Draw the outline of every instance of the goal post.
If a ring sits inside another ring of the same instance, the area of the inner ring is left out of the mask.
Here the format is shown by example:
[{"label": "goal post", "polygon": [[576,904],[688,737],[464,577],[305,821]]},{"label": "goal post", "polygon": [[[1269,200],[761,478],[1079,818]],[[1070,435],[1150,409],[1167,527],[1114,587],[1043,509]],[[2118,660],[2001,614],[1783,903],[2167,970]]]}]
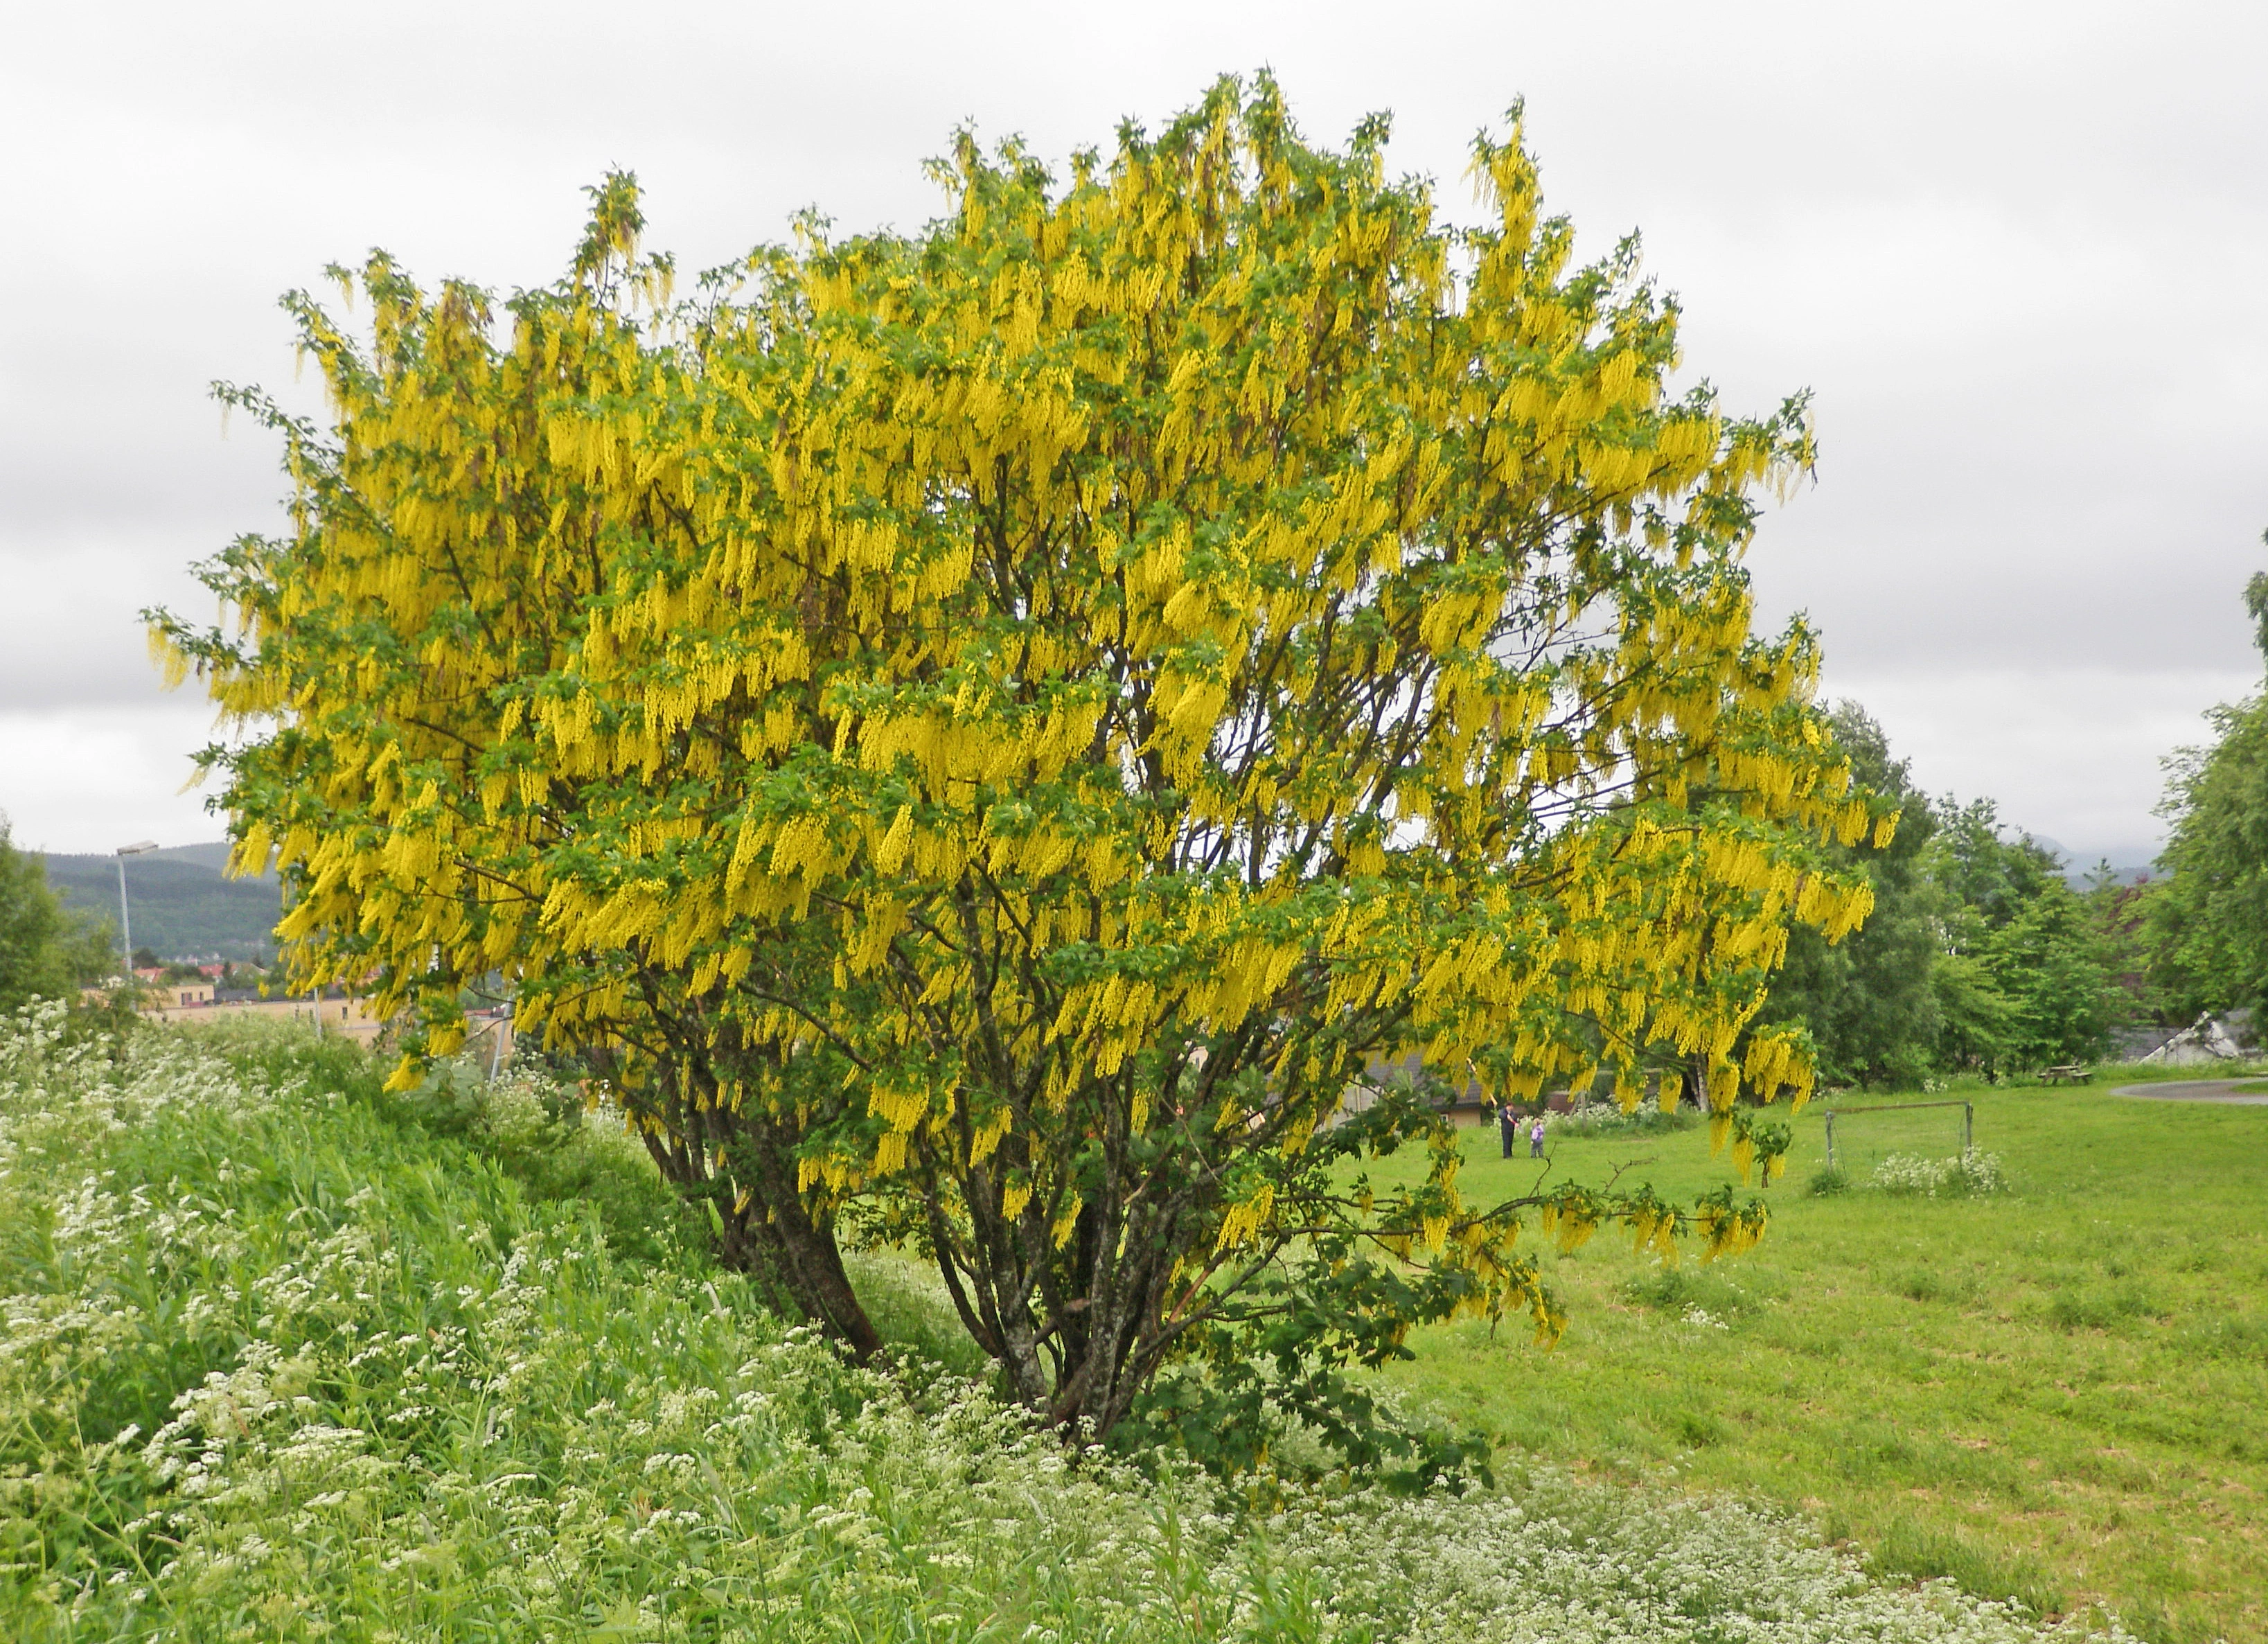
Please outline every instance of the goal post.
[{"label": "goal post", "polygon": [[1974,1149],[1974,1104],[1969,1101],[1956,1099],[1902,1103],[1871,1104],[1862,1107],[1828,1108],[1824,1110],[1825,1161],[1828,1170],[1836,1168],[1836,1122],[1838,1116],[1853,1117],[1863,1114],[1957,1107],[1963,1110],[1962,1152],[1964,1157]]}]

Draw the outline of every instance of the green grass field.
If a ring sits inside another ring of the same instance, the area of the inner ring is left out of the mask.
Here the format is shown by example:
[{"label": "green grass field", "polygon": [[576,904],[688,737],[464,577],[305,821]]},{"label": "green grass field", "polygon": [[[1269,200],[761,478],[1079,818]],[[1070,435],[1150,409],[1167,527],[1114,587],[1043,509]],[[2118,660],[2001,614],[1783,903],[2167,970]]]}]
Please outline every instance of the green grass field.
[{"label": "green grass field", "polygon": [[[1501,1489],[1414,1500],[1297,1484],[1263,1518],[1193,1475],[1077,1467],[968,1384],[852,1370],[685,1242],[686,1219],[619,1132],[558,1122],[525,1081],[387,1099],[353,1047],[251,1028],[71,1047],[51,1022],[0,1028],[0,1637],[29,1639],[858,1640],[1124,1640],[1703,1644],[1768,1636],[1786,1644],[2078,1644],[2102,1604],[2156,1644],[2268,1639],[2261,1494],[2268,1486],[2268,1110],[2146,1103],[2094,1090],[1979,1092],[1977,1142],[2003,1161],[2007,1191],[1983,1198],[1898,1198],[1863,1184],[1889,1151],[1943,1157],[1959,1143],[1957,1110],[1853,1117],[1838,1127],[1855,1184],[1814,1196],[1823,1123],[1808,1113],[1766,1245],[1733,1263],[1665,1270],[1604,1236],[1553,1264],[1573,1323],[1557,1351],[1476,1325],[1428,1331],[1394,1375],[1408,1394],[1502,1436]],[[1594,1181],[1624,1166],[1675,1191],[1724,1179],[1697,1124],[1653,1133],[1555,1138],[1549,1170]],[[889,1333],[966,1352],[910,1264],[876,1253],[858,1259]],[[1519,1191],[1538,1170],[1469,1132],[1468,1188]],[[1874,1563],[1874,1579],[1772,1509],[1793,1508]],[[2045,1633],[1993,1595],[2074,1618]]]},{"label": "green grass field", "polygon": [[[1537,1351],[1525,1330],[1464,1323],[1425,1332],[1393,1379],[1529,1453],[1608,1477],[1684,1484],[1807,1509],[1833,1537],[1851,1538],[1881,1571],[1948,1575],[1977,1594],[2014,1596],[2047,1612],[2107,1603],[2153,1640],[2268,1640],[2268,1108],[2136,1101],[2109,1094],[2131,1071],[2079,1089],[1972,1090],[1978,1149],[1999,1156],[2007,1190],[1987,1198],[1898,1198],[1862,1185],[1874,1161],[1891,1150],[1942,1158],[1959,1149],[1959,1109],[1841,1117],[1837,1135],[1854,1186],[1830,1197],[1807,1189],[1822,1165],[1823,1109],[1927,1097],[1837,1098],[1804,1112],[1765,1243],[1739,1259],[1665,1270],[1609,1233],[1549,1264],[1573,1323],[1556,1351]],[[1616,1168],[1683,1193],[1732,1177],[1697,1124],[1650,1136],[1553,1137],[1549,1179],[1601,1183]],[[1527,1157],[1501,1161],[1493,1130],[1469,1133],[1462,1185],[1475,1199],[1526,1191],[1539,1172]]]},{"label": "green grass field", "polygon": [[[1942,1582],[1881,1581],[1787,1517],[1668,1487],[1622,1488],[1509,1457],[1497,1489],[1412,1497],[1285,1479],[1263,1507],[1170,1462],[1152,1474],[1065,1451],[974,1386],[918,1369],[856,1369],[807,1331],[790,1329],[682,1237],[687,1220],[619,1129],[555,1118],[556,1091],[521,1078],[387,1096],[360,1050],[259,1022],[78,1041],[44,1007],[0,1028],[0,1640],[59,1644],[604,1640],[615,1644],[2128,1644],[2115,1630],[2052,1626]],[[884,1315],[902,1336],[932,1331],[934,1310],[902,1270]]]}]

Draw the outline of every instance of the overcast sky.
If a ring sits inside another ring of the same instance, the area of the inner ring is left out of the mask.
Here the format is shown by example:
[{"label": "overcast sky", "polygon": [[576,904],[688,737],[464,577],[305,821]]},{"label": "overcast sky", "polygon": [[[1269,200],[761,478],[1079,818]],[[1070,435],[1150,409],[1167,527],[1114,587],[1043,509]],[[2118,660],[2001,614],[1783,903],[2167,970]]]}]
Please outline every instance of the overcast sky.
[{"label": "overcast sky", "polygon": [[1393,167],[1431,176],[1460,213],[1468,140],[1522,97],[1550,209],[1571,214],[1592,251],[1638,228],[1653,276],[1683,299],[1687,364],[1745,410],[1812,388],[1822,440],[1818,482],[1770,516],[1751,562],[1768,619],[1804,609],[1825,634],[1829,691],[1866,702],[1928,789],[1996,797],[2006,817],[2080,854],[2146,857],[2159,836],[2160,759],[2260,678],[2240,599],[2268,512],[2268,4],[1653,4],[1010,5],[482,4],[19,4],[0,50],[0,136],[15,159],[0,255],[0,800],[22,844],[73,851],[217,837],[222,828],[181,785],[211,721],[194,691],[161,693],[135,613],[148,603],[209,608],[183,570],[240,532],[273,527],[282,490],[273,443],[239,422],[226,434],[205,390],[214,378],[291,388],[294,368],[277,295],[381,244],[417,271],[507,288],[555,278],[575,239],[586,185],[611,166],[633,167],[648,190],[649,243],[700,268],[784,235],[792,212],[814,203],[844,229],[920,223],[939,205],[918,168],[963,120],[1057,155],[1185,107],[1217,73],[1272,66],[1309,136],[1336,141],[1368,110],[1394,112]]}]

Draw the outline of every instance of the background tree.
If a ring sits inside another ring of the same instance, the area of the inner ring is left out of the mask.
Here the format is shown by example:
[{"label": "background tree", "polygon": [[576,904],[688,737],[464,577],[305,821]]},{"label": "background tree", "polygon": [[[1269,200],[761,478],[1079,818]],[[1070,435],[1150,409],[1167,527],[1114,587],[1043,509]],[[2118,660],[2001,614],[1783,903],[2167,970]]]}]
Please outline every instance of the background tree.
[{"label": "background tree", "polygon": [[[2268,999],[2268,701],[2257,695],[2211,711],[2215,737],[2209,746],[2181,748],[2168,763],[2168,790],[2158,812],[2170,825],[2161,862],[2171,878],[2152,890],[2148,916],[2154,949],[2152,980],[2169,1017],[2186,1021],[2202,1013],[2242,1006],[2257,1011]],[[2264,653],[2268,652],[2268,572],[2252,578],[2244,594]]]},{"label": "background tree", "polygon": [[1940,1003],[1948,1060],[1997,1072],[2101,1057],[2126,1006],[2102,920],[2067,881],[2060,859],[2027,834],[2005,837],[1994,801],[1981,799],[1964,806],[1948,798],[1939,807],[1940,826],[1929,853],[1929,872],[1947,897],[1941,916],[1947,955],[1959,963],[1943,968]]},{"label": "background tree", "polygon": [[2003,826],[1993,801],[1929,800],[1914,787],[1905,763],[1893,757],[1881,727],[1857,704],[1843,703],[1830,717],[1859,784],[1899,809],[1896,836],[1882,846],[1867,838],[1833,848],[1868,878],[1875,903],[1864,930],[1833,946],[1799,928],[1791,932],[1787,965],[1774,980],[1763,1020],[1809,1031],[1825,1076],[1849,1083],[1911,1086],[1936,1069],[2010,1070],[2102,1056],[2112,1028],[2148,1006],[2139,986],[2145,950],[2142,891],[2100,874],[2082,895],[2071,888],[2063,862],[2043,845]]},{"label": "background tree", "polygon": [[114,941],[107,925],[73,917],[63,909],[48,885],[39,856],[16,848],[7,820],[0,815],[0,1012],[11,1011],[36,998],[76,999],[81,984],[94,982],[115,969]]},{"label": "background tree", "polygon": [[61,908],[48,888],[37,857],[15,849],[4,822],[0,822],[0,1009],[11,1010],[34,998],[57,996],[72,984],[62,946],[64,925]]},{"label": "background tree", "polygon": [[[1377,1058],[1407,1053],[1515,1096],[1604,1074],[1632,1102],[1650,1045],[1701,1060],[1725,1129],[1738,1094],[1808,1087],[1800,1036],[1749,1028],[1793,920],[1845,935],[1872,896],[1827,845],[1889,834],[1810,705],[1811,636],[1754,637],[1742,553],[1756,486],[1808,461],[1802,408],[1732,420],[1700,389],[1672,401],[1675,312],[1638,280],[1633,247],[1580,269],[1517,139],[1476,148],[1491,225],[1468,235],[1438,226],[1424,187],[1382,178],[1379,122],[1338,154],[1303,144],[1266,81],[1248,97],[1229,82],[1154,138],[1131,127],[1059,185],[1013,145],[988,159],[967,139],[939,170],[954,209],[921,236],[828,240],[822,229],[665,308],[625,179],[607,187],[573,277],[512,304],[509,337],[491,337],[487,299],[457,287],[431,302],[375,261],[370,356],[306,303],[301,323],[342,408],[335,439],[291,427],[301,523],[291,541],[240,544],[210,579],[250,620],[249,638],[166,630],[231,707],[279,726],[222,762],[245,851],[281,850],[303,975],[375,971],[381,1004],[418,1002],[430,1050],[447,1044],[457,987],[493,965],[514,973],[527,1016],[607,1066],[665,1166],[758,1228],[799,1219],[827,1249],[846,1206],[924,1249],[1015,1396],[1070,1430],[1114,1429],[1171,1362],[1210,1361],[1233,1380],[1182,1398],[1185,1430],[1271,1401],[1356,1448],[1341,1363],[1388,1358],[1423,1319],[1523,1309],[1549,1334],[1560,1315],[1517,1234],[1539,1220],[1572,1240],[1610,1217],[1665,1250],[1696,1224],[1713,1253],[1756,1236],[1758,1207],[1566,1190],[1485,1207],[1459,1196],[1454,1138],[1419,1088],[1336,1124],[1342,1092]],[[1433,1150],[1421,1188],[1373,1195],[1359,1161],[1409,1144]]]},{"label": "background tree", "polygon": [[1854,779],[1898,815],[1895,834],[1879,845],[1871,836],[1830,848],[1836,856],[1867,880],[1874,902],[1865,926],[1837,944],[1803,926],[1791,930],[1786,966],[1772,982],[1762,1021],[1807,1027],[1816,1047],[1821,1077],[1839,1084],[1915,1084],[1936,1064],[1945,1008],[1933,975],[1942,947],[1942,891],[1928,874],[1928,845],[1937,829],[1933,807],[1911,783],[1907,761],[1893,757],[1882,729],[1859,704],[1845,700],[1829,716],[1837,744],[1850,762]]},{"label": "background tree", "polygon": [[2171,1006],[2153,971],[2159,950],[2151,918],[2151,907],[2166,881],[2115,869],[2105,858],[2087,872],[2080,885],[2080,894],[2110,981],[2116,991],[2115,1022],[2164,1021]]}]

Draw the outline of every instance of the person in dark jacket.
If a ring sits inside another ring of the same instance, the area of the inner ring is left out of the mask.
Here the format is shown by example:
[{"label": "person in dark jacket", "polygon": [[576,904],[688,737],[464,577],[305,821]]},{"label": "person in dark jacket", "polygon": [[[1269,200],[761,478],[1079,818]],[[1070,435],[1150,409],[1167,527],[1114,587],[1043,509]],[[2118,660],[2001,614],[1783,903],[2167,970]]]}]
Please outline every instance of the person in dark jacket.
[{"label": "person in dark jacket", "polygon": [[1502,1152],[1502,1157],[1508,1160],[1514,1156],[1514,1149],[1519,1130],[1519,1118],[1513,1103],[1506,1100],[1499,1110],[1498,1119]]}]

